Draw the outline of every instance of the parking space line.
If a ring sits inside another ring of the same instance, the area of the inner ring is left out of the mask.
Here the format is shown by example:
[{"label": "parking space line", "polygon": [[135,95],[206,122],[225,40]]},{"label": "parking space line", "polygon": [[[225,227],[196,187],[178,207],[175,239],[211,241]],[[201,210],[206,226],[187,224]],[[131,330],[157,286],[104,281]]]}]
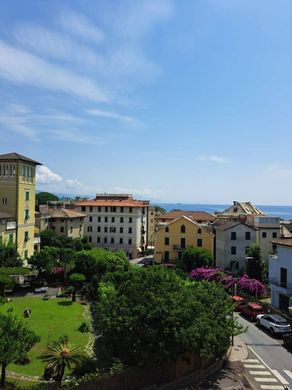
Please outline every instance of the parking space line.
[{"label": "parking space line", "polygon": [[281,385],[282,386],[276,385],[261,385],[261,387],[260,385],[261,389],[266,390],[283,390],[283,386]]},{"label": "parking space line", "polygon": [[264,375],[268,376],[272,375],[269,371],[250,371],[248,372],[252,375],[261,375],[259,376]]},{"label": "parking space line", "polygon": [[288,370],[283,370],[287,376],[289,376],[292,380],[292,372]]},{"label": "parking space line", "polygon": [[285,385],[289,384],[289,382],[276,370],[271,370],[272,374],[277,378],[278,378],[278,379],[281,383]]},{"label": "parking space line", "polygon": [[268,382],[272,383],[277,382],[279,381],[275,378],[271,377],[272,378],[267,378],[255,377],[254,379],[258,382]]},{"label": "parking space line", "polygon": [[245,363],[257,363],[260,361],[257,359],[246,359],[241,362]]},{"label": "parking space line", "polygon": [[252,368],[257,369],[255,368],[265,369],[266,367],[264,365],[260,364],[245,364],[243,365],[247,368]]}]

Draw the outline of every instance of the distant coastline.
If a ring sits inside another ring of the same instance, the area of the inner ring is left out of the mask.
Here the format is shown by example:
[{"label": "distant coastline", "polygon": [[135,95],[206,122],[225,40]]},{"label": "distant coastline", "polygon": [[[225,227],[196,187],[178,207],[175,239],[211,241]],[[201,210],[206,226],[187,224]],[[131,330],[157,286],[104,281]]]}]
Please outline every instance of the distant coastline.
[{"label": "distant coastline", "polygon": [[[203,211],[210,213],[221,212],[226,208],[230,207],[230,204],[195,204],[173,203],[161,203],[157,202],[153,204],[163,207],[168,211],[174,210],[173,209]],[[284,220],[292,220],[292,206],[287,206],[265,205],[256,205],[257,207],[269,216],[273,216],[278,217]]]}]

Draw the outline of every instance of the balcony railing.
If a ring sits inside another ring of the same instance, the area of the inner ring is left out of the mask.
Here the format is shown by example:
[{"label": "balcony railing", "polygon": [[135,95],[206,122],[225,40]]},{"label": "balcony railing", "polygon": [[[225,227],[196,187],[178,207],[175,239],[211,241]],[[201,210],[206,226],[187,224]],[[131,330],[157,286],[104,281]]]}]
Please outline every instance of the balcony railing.
[{"label": "balcony railing", "polygon": [[36,237],[34,237],[34,244],[40,244],[41,240],[42,239],[38,236]]},{"label": "balcony railing", "polygon": [[187,249],[186,246],[182,246],[178,244],[174,244],[173,247],[174,250],[186,250]]},{"label": "balcony railing", "polygon": [[7,222],[6,229],[7,230],[12,230],[16,229],[16,222]]}]

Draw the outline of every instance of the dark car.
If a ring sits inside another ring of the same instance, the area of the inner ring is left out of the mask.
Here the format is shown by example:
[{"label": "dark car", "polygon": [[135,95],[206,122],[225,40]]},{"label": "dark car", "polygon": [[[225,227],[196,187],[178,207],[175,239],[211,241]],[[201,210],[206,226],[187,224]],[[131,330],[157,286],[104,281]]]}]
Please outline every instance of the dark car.
[{"label": "dark car", "polygon": [[283,335],[283,345],[288,349],[292,349],[292,333],[287,333]]},{"label": "dark car", "polygon": [[151,266],[155,263],[154,262],[152,258],[144,258],[137,263],[137,264],[141,265],[145,267],[146,266]]}]

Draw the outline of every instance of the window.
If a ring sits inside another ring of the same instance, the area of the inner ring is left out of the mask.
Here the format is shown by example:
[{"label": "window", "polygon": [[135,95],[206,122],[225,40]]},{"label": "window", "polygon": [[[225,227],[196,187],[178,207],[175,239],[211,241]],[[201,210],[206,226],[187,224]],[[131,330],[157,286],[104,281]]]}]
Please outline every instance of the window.
[{"label": "window", "polygon": [[167,263],[169,262],[169,251],[165,251],[164,254],[164,262]]},{"label": "window", "polygon": [[112,223],[115,223],[115,217],[112,217],[111,220]]},{"label": "window", "polygon": [[116,231],[116,227],[110,227],[110,231],[111,233],[115,233]]},{"label": "window", "polygon": [[92,232],[92,226],[88,226],[87,228],[87,232]]},{"label": "window", "polygon": [[108,207],[106,205],[105,210],[105,212],[108,212]]},{"label": "window", "polygon": [[280,284],[282,288],[287,288],[287,269],[281,267],[280,270]]},{"label": "window", "polygon": [[3,197],[2,199],[2,203],[3,205],[7,205],[8,201],[7,203],[7,197]]},{"label": "window", "polygon": [[143,206],[142,210],[142,214],[145,214],[145,208]]},{"label": "window", "polygon": [[245,232],[245,240],[250,240],[251,238],[251,233],[249,232]]},{"label": "window", "polygon": [[236,232],[231,232],[231,240],[236,240]]},{"label": "window", "polygon": [[202,231],[199,227],[198,232],[199,235],[200,233],[201,235]]},{"label": "window", "polygon": [[101,232],[101,227],[99,225],[97,228],[97,232]]},{"label": "window", "polygon": [[24,219],[27,220],[31,217],[29,215],[29,211],[30,210],[26,209],[23,211],[25,212]]},{"label": "window", "polygon": [[111,237],[111,244],[114,244],[114,237]]},{"label": "window", "polygon": [[91,212],[93,211],[93,207],[91,205],[89,208],[90,213]]},{"label": "window", "polygon": [[64,219],[59,220],[62,222],[64,222]]},{"label": "window", "polygon": [[107,227],[104,227],[104,232],[107,233],[108,229]]},{"label": "window", "polygon": [[128,232],[129,233],[131,234],[132,233],[132,229],[133,228],[129,227]]},{"label": "window", "polygon": [[110,212],[116,212],[116,207],[114,206],[112,207],[110,207]]},{"label": "window", "polygon": [[104,243],[107,243],[107,237],[104,237]]},{"label": "window", "polygon": [[262,232],[262,238],[266,238],[267,237],[267,233],[266,232]]},{"label": "window", "polygon": [[129,213],[132,213],[132,207],[129,207]]},{"label": "window", "polygon": [[202,247],[203,242],[202,239],[197,239],[197,247]]},{"label": "window", "polygon": [[27,259],[28,257],[28,250],[25,250],[24,253],[24,258]]},{"label": "window", "polygon": [[108,222],[108,217],[105,217],[105,222]]},{"label": "window", "polygon": [[25,201],[29,201],[29,192],[27,189],[25,192]]},{"label": "window", "polygon": [[248,246],[246,247],[245,248],[245,254],[247,255],[250,247]]},{"label": "window", "polygon": [[98,212],[101,212],[101,206],[98,206]]},{"label": "window", "polygon": [[120,217],[120,223],[123,223],[124,222],[124,218],[122,217]]},{"label": "window", "polygon": [[123,240],[122,236],[119,240],[119,243],[122,244],[123,244]]},{"label": "window", "polygon": [[63,225],[60,229],[60,232],[63,233],[64,233],[64,229]]},{"label": "window", "polygon": [[123,227],[120,227],[120,233],[123,233]]},{"label": "window", "polygon": [[132,217],[129,218],[129,223],[132,223]]},{"label": "window", "polygon": [[86,212],[86,206],[81,206],[81,210],[82,212]]},{"label": "window", "polygon": [[166,245],[169,245],[169,237],[165,237],[164,242],[165,240],[164,244]]},{"label": "window", "polygon": [[181,246],[180,244],[181,249],[185,249],[185,238],[181,238]]},{"label": "window", "polygon": [[89,243],[93,242],[92,241],[92,237],[90,235],[88,238]]},{"label": "window", "polygon": [[97,243],[100,243],[101,239],[100,241],[100,237],[97,237]]},{"label": "window", "polygon": [[130,237],[128,240],[128,244],[131,245],[132,243],[132,239]]},{"label": "window", "polygon": [[272,235],[273,238],[277,238],[277,232],[273,232]]},{"label": "window", "polygon": [[101,222],[101,218],[102,217],[98,216],[97,221],[100,222]]},{"label": "window", "polygon": [[231,249],[231,255],[236,255],[236,246],[232,246]]},{"label": "window", "polygon": [[120,212],[123,213],[124,211],[124,207],[120,207]]},{"label": "window", "polygon": [[165,229],[165,232],[169,232],[169,228],[167,226]]},{"label": "window", "polygon": [[181,225],[181,230],[180,228],[181,232],[181,233],[185,233],[186,231],[185,225]]},{"label": "window", "polygon": [[92,216],[89,217],[89,222],[92,222]]},{"label": "window", "polygon": [[25,241],[27,242],[29,239],[29,232],[27,231],[25,231],[24,240]]}]

